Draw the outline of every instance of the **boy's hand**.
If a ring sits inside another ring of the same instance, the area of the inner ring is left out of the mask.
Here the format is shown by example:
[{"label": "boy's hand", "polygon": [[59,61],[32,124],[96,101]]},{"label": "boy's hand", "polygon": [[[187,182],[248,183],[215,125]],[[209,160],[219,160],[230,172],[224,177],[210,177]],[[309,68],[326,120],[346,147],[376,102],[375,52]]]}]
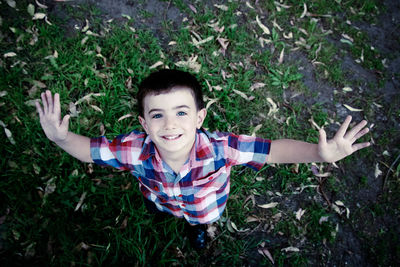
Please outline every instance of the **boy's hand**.
[{"label": "boy's hand", "polygon": [[41,94],[41,97],[43,106],[41,106],[37,100],[36,104],[37,112],[39,113],[40,121],[42,127],[48,139],[56,143],[64,141],[67,137],[68,133],[68,127],[70,116],[66,114],[61,122],[61,113],[59,95],[58,93],[54,94],[54,100],[52,94],[48,89],[46,92]]},{"label": "boy's hand", "polygon": [[363,128],[368,124],[365,120],[359,123],[352,129],[348,131],[348,127],[353,117],[348,116],[339,129],[333,139],[327,140],[326,137],[326,132],[321,128],[320,133],[318,147],[318,151],[319,155],[323,161],[328,162],[334,162],[352,154],[354,152],[360,149],[370,146],[369,142],[354,144],[357,140],[370,131],[368,128]]}]

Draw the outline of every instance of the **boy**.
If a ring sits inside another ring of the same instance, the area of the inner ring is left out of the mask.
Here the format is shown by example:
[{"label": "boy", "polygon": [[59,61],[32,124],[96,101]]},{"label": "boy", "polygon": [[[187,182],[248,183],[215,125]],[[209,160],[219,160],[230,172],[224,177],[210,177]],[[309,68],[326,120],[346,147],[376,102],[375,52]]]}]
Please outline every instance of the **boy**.
[{"label": "boy", "polygon": [[124,170],[128,170],[139,180],[139,187],[144,196],[145,204],[149,211],[170,213],[175,216],[184,218],[191,224],[189,237],[195,248],[203,248],[206,244],[206,225],[218,220],[223,213],[229,193],[230,185],[229,179],[231,167],[235,165],[245,165],[258,170],[266,163],[289,163],[334,162],[343,158],[362,148],[368,147],[370,143],[353,144],[368,131],[365,121],[360,122],[351,130],[347,131],[352,118],[348,116],[332,140],[327,140],[325,131],[321,128],[318,145],[287,139],[276,140],[272,141],[265,139],[229,133],[209,132],[201,128],[207,113],[203,101],[201,87],[196,78],[187,72],[166,69],[151,74],[140,84],[137,96],[139,111],[139,121],[146,132],[133,131],[117,137],[111,142],[104,137],[88,138],[68,131],[69,114],[61,120],[59,95],[47,91],[41,95],[43,106],[36,102],[41,125],[47,137],[71,155],[84,162],[94,162],[101,165],[108,165]]}]

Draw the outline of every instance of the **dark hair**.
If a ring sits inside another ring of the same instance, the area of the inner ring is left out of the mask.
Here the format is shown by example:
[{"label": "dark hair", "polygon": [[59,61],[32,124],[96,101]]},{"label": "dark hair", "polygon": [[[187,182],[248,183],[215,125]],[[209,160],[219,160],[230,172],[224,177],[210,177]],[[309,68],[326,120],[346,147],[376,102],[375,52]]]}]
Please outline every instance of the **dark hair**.
[{"label": "dark hair", "polygon": [[144,109],[144,99],[147,95],[152,94],[159,95],[157,94],[167,93],[173,89],[173,87],[180,86],[189,88],[194,98],[197,110],[200,110],[204,108],[203,96],[201,87],[197,79],[190,73],[178,70],[167,69],[163,69],[152,73],[140,83],[139,88],[137,95],[138,107],[139,115],[143,117]]}]

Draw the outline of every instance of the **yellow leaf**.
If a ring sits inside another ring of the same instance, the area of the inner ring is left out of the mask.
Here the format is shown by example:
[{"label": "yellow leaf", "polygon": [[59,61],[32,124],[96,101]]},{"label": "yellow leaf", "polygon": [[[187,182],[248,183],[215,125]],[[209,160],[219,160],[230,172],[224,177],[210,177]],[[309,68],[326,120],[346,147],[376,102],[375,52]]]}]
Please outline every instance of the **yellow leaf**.
[{"label": "yellow leaf", "polygon": [[359,112],[364,110],[362,109],[354,108],[346,104],[343,104],[343,106],[347,108],[349,110],[355,112]]}]

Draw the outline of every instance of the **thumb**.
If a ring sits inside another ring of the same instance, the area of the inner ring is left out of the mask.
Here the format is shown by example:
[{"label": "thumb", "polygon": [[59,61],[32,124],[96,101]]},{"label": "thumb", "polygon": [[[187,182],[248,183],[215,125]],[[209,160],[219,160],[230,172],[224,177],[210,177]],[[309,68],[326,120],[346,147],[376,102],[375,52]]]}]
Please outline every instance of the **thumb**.
[{"label": "thumb", "polygon": [[319,145],[322,146],[327,144],[326,133],[324,129],[322,127],[319,131]]},{"label": "thumb", "polygon": [[69,122],[70,119],[70,115],[65,115],[62,120],[60,127],[64,129],[68,130]]}]

